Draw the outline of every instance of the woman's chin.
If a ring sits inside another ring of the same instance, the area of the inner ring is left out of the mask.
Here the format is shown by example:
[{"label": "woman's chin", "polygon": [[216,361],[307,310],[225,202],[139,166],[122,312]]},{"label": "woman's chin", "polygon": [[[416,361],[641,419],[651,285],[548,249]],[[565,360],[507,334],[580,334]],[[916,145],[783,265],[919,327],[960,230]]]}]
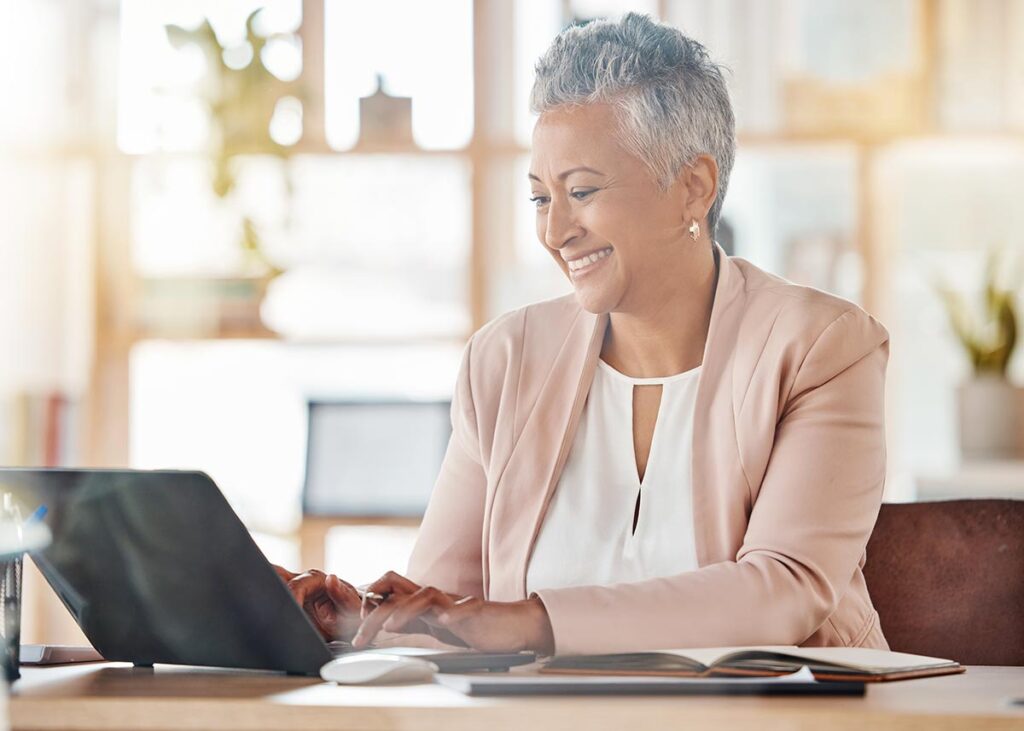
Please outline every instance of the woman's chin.
[{"label": "woman's chin", "polygon": [[583,309],[593,314],[604,314],[612,311],[618,299],[606,288],[591,287],[584,284],[585,285],[575,287],[575,295],[578,302]]}]

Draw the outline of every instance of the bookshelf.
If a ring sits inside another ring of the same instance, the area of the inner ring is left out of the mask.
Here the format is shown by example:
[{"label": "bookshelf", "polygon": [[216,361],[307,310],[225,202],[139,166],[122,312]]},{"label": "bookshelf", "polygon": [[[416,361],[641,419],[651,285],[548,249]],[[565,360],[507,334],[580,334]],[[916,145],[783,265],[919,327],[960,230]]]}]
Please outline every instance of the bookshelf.
[{"label": "bookshelf", "polygon": [[[893,250],[899,246],[883,171],[896,150],[916,143],[955,147],[985,142],[1024,150],[1024,105],[1011,64],[980,86],[986,95],[998,86],[1006,101],[987,118],[972,117],[952,103],[963,94],[963,107],[982,106],[970,94],[970,73],[955,71],[976,34],[992,34],[991,53],[1019,60],[1021,3],[987,2],[970,17],[945,0],[917,0],[892,4],[909,10],[912,24],[905,73],[874,95],[869,88],[855,97],[866,106],[885,104],[887,93],[899,93],[903,102],[891,116],[860,126],[856,108],[833,114],[831,124],[820,123],[829,102],[845,93],[796,74],[787,78],[787,47],[794,44],[792,12],[809,4],[742,0],[661,0],[652,4],[661,18],[681,25],[735,65],[737,96],[747,114],[738,134],[739,153],[816,154],[817,148],[835,145],[847,148],[854,161],[852,237],[864,268],[863,306],[886,321],[895,315],[894,282],[902,275]],[[71,118],[83,121],[58,142],[22,145],[0,153],[1,158],[27,165],[79,166],[91,181],[88,215],[83,219],[90,242],[88,315],[91,361],[76,417],[80,465],[113,466],[131,464],[131,353],[139,344],[151,341],[244,343],[249,341],[328,346],[371,345],[382,341],[348,337],[295,341],[271,331],[250,313],[227,326],[205,322],[168,322],[145,316],[153,286],[202,286],[208,279],[180,276],[173,282],[139,272],[133,262],[133,171],[143,155],[123,153],[116,145],[118,109],[115,89],[101,89],[87,80],[117,78],[119,2],[67,2],[62,38],[75,38],[68,50]],[[519,95],[523,69],[513,28],[519,27],[515,3],[473,0],[473,138],[456,149],[428,150],[407,146],[368,146],[336,151],[327,142],[323,93],[311,93],[304,106],[304,133],[293,154],[335,160],[372,159],[461,160],[470,171],[467,196],[468,242],[462,274],[467,327],[444,337],[400,337],[384,343],[457,343],[497,313],[494,295],[520,243],[513,201],[526,194],[509,173],[529,151],[516,118],[525,102]],[[303,76],[310,89],[325,89],[324,0],[303,0]],[[552,0],[563,18],[570,18],[577,8],[571,0]],[[167,159],[197,157],[195,152],[163,152]],[[985,60],[978,74],[994,65]],[[310,525],[315,535],[327,528]]]},{"label": "bookshelf", "polygon": [[[514,160],[530,152],[514,137],[512,111],[520,100],[512,98],[516,51],[507,29],[515,26],[513,4],[474,3],[474,135],[467,147],[451,150],[427,150],[405,146],[372,146],[343,151],[331,150],[325,139],[322,99],[313,94],[305,112],[305,133],[294,152],[343,159],[353,155],[385,158],[398,155],[429,159],[459,157],[472,169],[470,199],[471,236],[466,273],[470,332],[495,315],[487,298],[496,280],[495,266],[511,247],[511,217],[505,199],[516,192],[508,181],[498,179]],[[85,460],[91,464],[123,464],[129,461],[128,445],[126,361],[134,343],[147,339],[260,339],[280,337],[254,322],[251,327],[186,329],[137,323],[147,283],[128,264],[131,260],[130,232],[124,224],[132,157],[105,147],[73,145],[68,149],[93,160],[110,183],[96,198],[100,210],[96,278],[96,363],[87,415]],[[982,139],[1024,144],[1024,128],[944,128],[937,120],[941,40],[939,36],[940,0],[918,0],[913,4],[916,21],[912,58],[906,78],[896,84],[912,97],[896,120],[862,129],[851,123],[822,128],[806,121],[766,131],[755,126],[738,131],[740,154],[744,151],[802,149],[831,144],[850,145],[856,157],[856,222],[853,234],[865,265],[863,303],[869,311],[885,316],[886,246],[878,240],[880,207],[876,166],[894,145],[920,140],[963,141]],[[317,0],[303,2],[303,41],[304,75],[311,87],[323,87],[324,35],[316,30],[323,21],[323,5]],[[832,98],[815,81],[799,80],[785,87],[786,100],[801,99],[802,114],[814,116],[813,101]],[[693,3],[664,0],[656,5],[661,16],[673,20],[691,16],[699,28],[709,11]],[[563,16],[572,14],[572,3],[563,3]],[[731,13],[741,12],[740,3],[731,3]],[[452,333],[453,340],[467,333]]]}]

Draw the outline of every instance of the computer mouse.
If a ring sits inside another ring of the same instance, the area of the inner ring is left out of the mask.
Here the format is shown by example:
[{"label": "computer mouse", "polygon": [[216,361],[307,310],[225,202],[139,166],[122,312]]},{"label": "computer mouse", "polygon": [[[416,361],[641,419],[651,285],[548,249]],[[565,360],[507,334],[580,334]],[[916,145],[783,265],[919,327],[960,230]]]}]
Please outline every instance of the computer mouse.
[{"label": "computer mouse", "polygon": [[393,655],[381,653],[364,652],[340,657],[330,661],[321,668],[320,674],[323,679],[341,684],[381,684],[423,682],[430,681],[438,670],[438,665],[419,657]]}]

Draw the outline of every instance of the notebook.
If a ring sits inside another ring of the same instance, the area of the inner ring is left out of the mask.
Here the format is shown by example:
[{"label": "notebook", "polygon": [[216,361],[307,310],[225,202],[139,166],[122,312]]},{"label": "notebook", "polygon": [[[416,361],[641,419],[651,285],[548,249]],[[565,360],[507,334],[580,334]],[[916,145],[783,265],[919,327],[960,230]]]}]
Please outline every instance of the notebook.
[{"label": "notebook", "polygon": [[952,660],[866,648],[833,647],[753,646],[749,647],[725,647],[598,655],[558,656],[547,662],[540,672],[551,673],[685,677],[718,676],[771,676],[791,673],[806,665],[818,681],[843,681],[880,682],[965,672],[965,668]]}]

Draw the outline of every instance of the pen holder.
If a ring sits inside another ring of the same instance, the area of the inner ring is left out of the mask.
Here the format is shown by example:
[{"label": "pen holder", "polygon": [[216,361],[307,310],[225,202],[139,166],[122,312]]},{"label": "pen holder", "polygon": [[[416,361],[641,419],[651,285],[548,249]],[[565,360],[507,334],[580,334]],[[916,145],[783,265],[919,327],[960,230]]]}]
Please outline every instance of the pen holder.
[{"label": "pen holder", "polygon": [[0,641],[0,654],[4,674],[8,683],[12,682],[20,677],[20,635],[23,555],[0,559]]}]

